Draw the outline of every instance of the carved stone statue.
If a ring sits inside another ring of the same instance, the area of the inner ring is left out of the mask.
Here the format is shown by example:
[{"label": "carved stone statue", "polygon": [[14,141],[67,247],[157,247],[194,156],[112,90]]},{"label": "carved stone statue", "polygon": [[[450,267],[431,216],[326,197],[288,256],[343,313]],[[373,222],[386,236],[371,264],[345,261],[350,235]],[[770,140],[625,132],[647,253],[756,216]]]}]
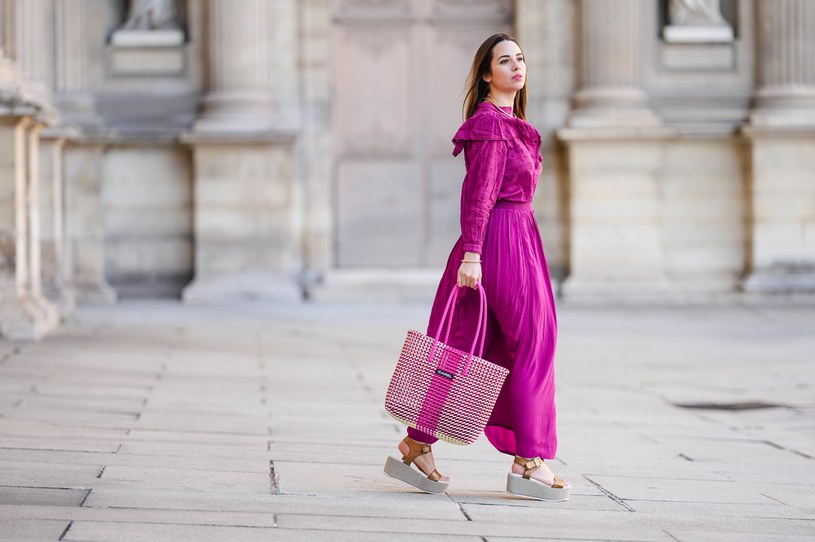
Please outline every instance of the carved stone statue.
[{"label": "carved stone statue", "polygon": [[719,25],[727,24],[721,14],[720,7],[720,0],[670,0],[669,11],[670,24],[680,26],[696,26]]},{"label": "carved stone statue", "polygon": [[125,28],[130,29],[150,30],[159,29],[178,28],[179,24],[177,20],[177,16],[175,0],[131,0],[129,13]]}]

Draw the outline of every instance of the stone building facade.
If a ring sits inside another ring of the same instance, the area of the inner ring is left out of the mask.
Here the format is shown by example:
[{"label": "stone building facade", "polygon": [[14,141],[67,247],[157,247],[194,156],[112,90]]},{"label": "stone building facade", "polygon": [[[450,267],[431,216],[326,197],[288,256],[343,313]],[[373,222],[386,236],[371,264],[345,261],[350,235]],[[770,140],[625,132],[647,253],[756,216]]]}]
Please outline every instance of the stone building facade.
[{"label": "stone building facade", "polygon": [[518,36],[528,61],[528,118],[543,133],[545,162],[535,206],[558,293],[565,299],[680,301],[815,291],[815,4],[807,0],[43,0],[0,0],[0,334],[28,340],[42,336],[79,302],[110,303],[121,297],[165,295],[196,303],[248,297],[268,300],[430,296],[458,231],[458,199],[464,164],[451,156],[451,136],[461,121],[462,86],[477,45],[498,30]]}]

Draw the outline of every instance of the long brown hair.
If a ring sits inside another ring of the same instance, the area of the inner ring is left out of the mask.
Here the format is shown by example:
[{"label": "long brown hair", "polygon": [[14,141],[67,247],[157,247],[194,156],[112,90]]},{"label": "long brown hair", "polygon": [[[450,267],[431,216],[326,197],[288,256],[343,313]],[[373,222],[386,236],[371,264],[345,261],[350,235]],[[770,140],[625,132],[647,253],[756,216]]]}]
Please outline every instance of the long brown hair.
[{"label": "long brown hair", "polygon": [[[482,79],[484,75],[490,73],[494,47],[500,42],[509,40],[517,44],[522,49],[519,43],[515,38],[503,33],[499,33],[491,36],[482,43],[476,52],[466,85],[466,92],[463,107],[465,121],[474,115],[480,102],[484,100],[489,91],[489,84]],[[524,120],[527,101],[526,83],[523,88],[516,93],[513,106],[514,114]]]}]

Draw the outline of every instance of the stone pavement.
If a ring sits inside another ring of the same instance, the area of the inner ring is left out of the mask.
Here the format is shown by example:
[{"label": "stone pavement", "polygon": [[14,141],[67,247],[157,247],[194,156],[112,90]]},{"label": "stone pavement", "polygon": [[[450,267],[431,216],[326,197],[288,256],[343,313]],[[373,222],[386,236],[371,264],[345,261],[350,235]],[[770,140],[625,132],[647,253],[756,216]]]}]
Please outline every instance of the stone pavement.
[{"label": "stone pavement", "polygon": [[[552,468],[575,486],[570,502],[544,503],[512,497],[503,491],[510,459],[495,452],[483,439],[470,448],[440,444],[435,450],[440,468],[454,479],[446,496],[420,494],[381,473],[386,454],[394,452],[403,429],[382,412],[386,383],[408,327],[424,329],[427,305],[360,305],[334,304],[201,308],[166,302],[127,302],[112,307],[82,308],[63,329],[40,344],[0,343],[0,538],[83,541],[277,540],[394,541],[423,539],[437,541],[605,540],[660,541],[790,541],[815,539],[815,310],[811,307],[743,307],[594,309],[560,306],[561,335],[557,363],[560,449]],[[759,401],[776,407],[728,410],[680,407],[676,404],[747,405]]]}]

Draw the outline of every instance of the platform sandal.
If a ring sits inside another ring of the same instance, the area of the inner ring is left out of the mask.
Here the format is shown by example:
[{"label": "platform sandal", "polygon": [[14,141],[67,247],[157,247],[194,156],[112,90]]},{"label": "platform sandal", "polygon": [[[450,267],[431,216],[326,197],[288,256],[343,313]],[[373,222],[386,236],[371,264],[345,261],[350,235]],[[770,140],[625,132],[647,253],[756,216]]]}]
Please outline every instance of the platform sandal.
[{"label": "platform sandal", "polygon": [[525,470],[523,474],[509,473],[507,479],[507,491],[512,494],[523,496],[546,501],[564,501],[569,499],[571,486],[559,477],[555,476],[554,482],[551,486],[540,481],[532,478],[533,471],[542,466],[544,462],[541,458],[537,457],[530,459],[515,456],[514,463],[523,466]]},{"label": "platform sandal", "polygon": [[448,487],[448,483],[437,469],[429,473],[417,464],[415,470],[411,465],[417,457],[431,452],[431,445],[419,442],[409,437],[405,437],[404,441],[409,447],[408,453],[403,456],[401,462],[389,455],[384,468],[384,474],[397,479],[428,493],[439,494],[444,493]]}]

